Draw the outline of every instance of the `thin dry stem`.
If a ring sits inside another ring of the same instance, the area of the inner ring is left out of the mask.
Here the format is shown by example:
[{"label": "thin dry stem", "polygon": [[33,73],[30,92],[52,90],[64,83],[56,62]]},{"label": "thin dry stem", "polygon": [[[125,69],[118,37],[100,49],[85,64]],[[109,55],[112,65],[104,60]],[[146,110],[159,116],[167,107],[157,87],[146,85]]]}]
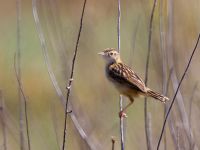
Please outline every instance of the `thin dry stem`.
[{"label": "thin dry stem", "polygon": [[[174,122],[176,122],[172,119],[174,118],[174,114],[172,112],[168,119],[168,121],[170,133],[171,134],[174,145],[176,148],[176,149],[178,148],[177,145],[177,140],[176,131],[174,126]],[[169,74],[167,81],[166,89],[166,93],[163,94],[165,95],[169,94],[168,93],[170,81],[173,70],[173,68],[171,68]],[[164,119],[165,118],[167,111],[169,107],[168,105],[165,105],[164,115]],[[166,147],[164,148],[167,148],[167,144],[166,142]],[[165,131],[164,134],[166,131],[165,129]]]},{"label": "thin dry stem", "polygon": [[[197,91],[198,83],[197,81],[193,89],[191,99],[190,97],[189,103],[190,101],[189,106],[189,118],[190,130],[192,127],[191,128],[192,123],[192,118],[191,120],[192,114],[192,108],[193,104],[192,106],[193,102],[195,93]],[[190,149],[193,150],[195,145],[190,143]]]},{"label": "thin dry stem", "polygon": [[120,52],[121,44],[121,32],[120,34],[121,26],[121,0],[118,0],[118,11],[117,24],[117,35],[118,43],[117,41],[118,45],[118,52]]},{"label": "thin dry stem", "polygon": [[[121,42],[121,36],[120,32],[121,24],[121,2],[122,1],[118,0],[118,10],[117,25],[117,31],[118,47],[118,51],[120,54]],[[120,117],[120,136],[121,146],[121,150],[124,150],[125,149],[125,145],[124,132],[124,117]],[[121,112],[123,109],[123,99],[122,95],[120,95],[119,102],[119,108]]]},{"label": "thin dry stem", "polygon": [[189,61],[183,74],[179,83],[176,91],[172,101],[166,115],[163,125],[161,133],[157,147],[157,150],[159,150],[160,143],[162,138],[166,123],[167,120],[173,105],[175,101],[175,99],[176,97],[182,82],[184,78],[191,63],[193,57],[198,45],[200,37],[200,35],[199,33],[197,41],[190,57]]},{"label": "thin dry stem", "polygon": [[192,91],[191,98],[189,100],[190,104],[189,102],[189,116],[190,128],[191,126],[191,120],[192,112],[192,108],[193,104],[192,106],[193,102],[195,93],[197,91],[198,83],[197,81],[194,86]]},{"label": "thin dry stem", "polygon": [[[147,85],[148,81],[148,75],[149,65],[150,57],[151,47],[152,31],[153,21],[155,9],[157,2],[157,0],[154,0],[153,5],[151,12],[150,20],[149,24],[149,28],[148,45],[148,49],[146,62],[145,73],[145,85]],[[151,119],[147,117],[151,115],[149,113],[147,110],[147,98],[145,98],[144,107],[145,123],[145,129],[146,139],[147,145],[147,149],[150,150],[152,149],[152,137],[151,133],[152,133],[150,126],[151,122]]]},{"label": "thin dry stem", "polygon": [[176,127],[177,133],[177,150],[180,150],[180,130],[179,126]]},{"label": "thin dry stem", "polygon": [[28,116],[27,107],[27,100],[24,101],[25,115],[26,129],[27,140],[28,144],[28,150],[32,150],[31,149],[30,137],[29,126]]},{"label": "thin dry stem", "polygon": [[33,15],[36,26],[36,27],[39,37],[42,48],[42,50],[45,61],[47,67],[48,73],[51,79],[53,85],[56,91],[56,92],[60,98],[61,102],[64,104],[65,104],[65,100],[61,90],[60,90],[59,86],[52,69],[49,56],[48,53],[47,45],[46,42],[43,31],[42,30],[41,24],[39,18],[37,8],[37,0],[32,0],[32,7]]},{"label": "thin dry stem", "polygon": [[112,146],[112,150],[116,149],[115,148],[115,141],[114,137],[111,137]]},{"label": "thin dry stem", "polygon": [[[177,150],[177,138],[176,134],[177,136],[176,130],[174,126],[174,122],[176,122],[172,119],[174,118],[174,114],[172,112],[168,119],[169,129],[170,133],[172,137],[172,142],[173,140],[174,145],[176,148]],[[163,92],[164,95],[168,95],[169,86],[171,77],[173,70],[173,68],[171,68],[169,72],[169,73],[166,84],[165,92]],[[164,108],[164,118],[165,120],[166,113],[169,107],[167,103]],[[167,149],[167,139],[165,144],[165,140],[164,143],[164,148]],[[164,135],[166,131],[167,130],[164,130]],[[164,138],[168,139],[167,138],[167,137],[164,136]]]},{"label": "thin dry stem", "polygon": [[[47,48],[46,41],[44,37],[44,33],[43,33],[41,25],[38,14],[37,5],[37,0],[32,0],[32,7],[33,15],[36,26],[36,27],[39,37],[42,48],[43,53],[45,60],[44,58],[47,67],[48,73],[49,75],[54,88],[55,88],[56,93],[61,101],[61,102],[65,107],[65,98],[60,87],[59,86],[55,76],[52,69],[49,57]],[[93,142],[89,139],[83,128],[81,126],[77,118],[74,113],[69,113],[70,116],[75,126],[81,137],[87,144],[89,149],[95,150],[96,148],[96,147]],[[68,105],[68,111],[71,110],[71,105],[69,100]]]},{"label": "thin dry stem", "polygon": [[[167,43],[166,46],[165,53],[166,53],[165,55],[168,59],[169,57],[169,52],[168,48],[169,49],[171,50],[173,47],[173,42],[172,37],[173,39],[172,35],[173,31],[173,0],[169,0],[168,5],[168,9],[167,13],[168,11],[167,17],[168,15],[168,32],[166,32],[168,36],[168,38],[166,38]],[[171,115],[168,120],[169,124],[169,130],[172,137],[173,142],[176,149],[177,149],[177,142],[175,126],[175,121],[172,119],[175,117],[173,113],[171,113]],[[166,112],[169,107],[169,104],[166,104],[165,107],[165,114],[164,118],[166,116]],[[171,69],[170,73],[171,75],[169,79],[171,79],[172,73],[173,70]],[[171,68],[175,67],[173,66],[175,65],[168,66]],[[170,61],[172,60],[166,60],[166,62]]]},{"label": "thin dry stem", "polygon": [[[166,52],[165,35],[164,24],[163,11],[163,7],[164,9],[163,5],[163,3],[164,5],[163,0],[160,0],[159,14],[160,24],[159,22],[160,32],[160,42],[161,46],[162,58],[162,78],[163,76],[162,81],[162,91],[164,95],[167,95],[167,61]],[[167,150],[167,144],[166,129],[164,132],[164,150]],[[165,104],[164,109],[164,119],[165,117],[167,108],[165,107],[167,107]],[[171,77],[171,73],[170,71],[170,75]]]},{"label": "thin dry stem", "polygon": [[[16,51],[17,55],[17,72],[19,79],[19,84],[21,84],[21,66],[20,68],[21,62],[21,0],[16,0],[16,6],[17,22],[17,34],[16,32],[17,36],[16,38],[17,42],[17,47]],[[19,120],[19,124],[20,128],[19,127],[20,135],[20,149],[23,150],[25,149],[24,138],[25,138],[24,135],[24,108],[23,110],[24,101],[23,101],[20,89],[18,89],[19,103],[19,116],[20,116]]]},{"label": "thin dry stem", "polygon": [[6,124],[6,120],[4,110],[5,106],[4,108],[4,100],[1,89],[0,92],[0,119],[2,128],[3,140],[3,150],[7,150],[7,139]]},{"label": "thin dry stem", "polygon": [[70,79],[68,83],[66,102],[65,109],[64,127],[63,136],[62,150],[65,150],[65,148],[67,128],[66,126],[67,122],[68,110],[67,112],[68,107],[68,103],[71,90],[72,80],[73,82],[72,78],[73,80],[74,71],[75,63],[78,50],[80,36],[81,34],[83,23],[83,18],[85,10],[85,8],[87,0],[84,0],[84,2],[81,16],[80,25],[79,29],[78,34],[77,40],[74,52],[74,56],[73,57],[71,70]]},{"label": "thin dry stem", "polygon": [[18,83],[18,87],[20,91],[20,92],[22,95],[23,105],[25,116],[26,133],[28,145],[28,149],[31,150],[30,141],[29,126],[28,118],[27,109],[27,99],[24,92],[21,81],[19,75],[17,71],[16,64],[16,53],[14,56],[14,65],[15,75]]},{"label": "thin dry stem", "polygon": [[[174,2],[173,0],[169,0],[168,5],[169,3],[168,8],[170,10],[166,11],[168,12],[167,17],[168,15],[168,40],[167,38],[168,44],[166,45],[168,45],[167,49],[168,57],[167,55],[168,61],[168,66],[170,67],[174,66],[174,55],[173,57],[174,51],[173,53],[174,47],[173,48],[174,35],[173,37],[174,30],[173,25],[174,27],[174,19],[173,15],[174,9]],[[197,148],[197,147],[194,140],[192,131],[190,128],[188,117],[185,107],[184,102],[184,100],[180,90],[179,90],[177,94],[177,109],[180,115],[181,120],[186,134],[188,140],[192,145],[195,144],[195,148]],[[175,92],[178,86],[179,82],[175,71],[174,70],[171,77],[172,85],[174,92]]]}]

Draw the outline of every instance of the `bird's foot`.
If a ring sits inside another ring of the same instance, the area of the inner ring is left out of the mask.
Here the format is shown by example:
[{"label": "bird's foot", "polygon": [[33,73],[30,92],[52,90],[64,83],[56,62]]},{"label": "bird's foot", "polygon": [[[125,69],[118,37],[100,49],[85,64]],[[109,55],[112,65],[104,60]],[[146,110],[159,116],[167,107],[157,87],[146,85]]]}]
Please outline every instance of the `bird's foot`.
[{"label": "bird's foot", "polygon": [[122,118],[127,118],[129,116],[125,115],[127,114],[122,111],[119,112],[119,116],[120,118],[124,117]]}]

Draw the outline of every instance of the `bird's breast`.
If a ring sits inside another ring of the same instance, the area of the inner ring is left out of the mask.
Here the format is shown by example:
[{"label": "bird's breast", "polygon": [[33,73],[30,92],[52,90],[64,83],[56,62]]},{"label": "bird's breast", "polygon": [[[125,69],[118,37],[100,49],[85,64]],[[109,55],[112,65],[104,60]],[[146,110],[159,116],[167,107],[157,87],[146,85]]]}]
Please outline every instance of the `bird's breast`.
[{"label": "bird's breast", "polygon": [[123,95],[135,97],[139,97],[141,95],[139,91],[129,87],[129,86],[126,85],[122,83],[118,82],[116,82],[113,78],[109,76],[110,75],[106,73],[107,79],[112,83],[119,93]]}]

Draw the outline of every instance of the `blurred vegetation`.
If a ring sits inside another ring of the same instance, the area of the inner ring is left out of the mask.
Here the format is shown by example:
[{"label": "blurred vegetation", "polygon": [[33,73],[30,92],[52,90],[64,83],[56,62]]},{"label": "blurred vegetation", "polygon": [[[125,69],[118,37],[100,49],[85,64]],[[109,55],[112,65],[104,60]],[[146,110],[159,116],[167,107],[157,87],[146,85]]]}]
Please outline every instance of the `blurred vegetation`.
[{"label": "blurred vegetation", "polygon": [[[96,54],[101,50],[108,47],[117,47],[117,1],[112,0],[108,1],[104,0],[88,0],[86,7],[79,47],[75,68],[74,78],[70,100],[73,107],[73,111],[86,133],[88,137],[96,147],[108,150],[111,149],[111,135],[116,138],[116,150],[118,150],[120,142],[119,138],[118,99],[118,94],[105,78],[104,73],[104,61]],[[21,76],[25,94],[28,98],[28,113],[30,130],[31,150],[53,150],[58,149],[62,142],[64,118],[64,108],[57,95],[49,77],[45,63],[32,12],[32,5],[30,0],[22,1],[21,40]],[[52,67],[63,93],[66,93],[66,87],[68,80],[71,62],[78,32],[80,18],[83,1],[61,0],[42,0],[38,2],[38,11],[43,31],[44,32]],[[18,87],[14,71],[14,55],[17,45],[16,2],[11,0],[0,1],[0,88],[5,101],[5,108],[7,139],[7,145],[8,149],[20,150],[19,139],[19,110]],[[121,40],[121,51],[122,59],[128,64],[144,79],[145,64],[146,60],[148,37],[148,28],[151,8],[154,1],[138,0],[127,0],[121,2],[122,9]],[[173,44],[171,50],[173,54],[174,63],[174,69],[179,79],[180,79],[196,40],[198,34],[200,30],[200,0],[194,0],[189,2],[185,0],[182,1],[178,0],[173,2]],[[193,95],[191,122],[190,122],[196,144],[200,147],[199,143],[200,133],[199,131],[200,101],[199,87],[193,92],[195,84],[199,82],[200,51],[198,49],[194,59],[182,85],[181,89],[187,114],[189,114],[191,96]],[[132,107],[127,110],[128,118],[126,122],[126,150],[136,149],[140,150],[146,148],[144,124],[144,103],[143,98],[138,98]],[[160,2],[156,7],[155,16],[153,24],[152,45],[149,73],[149,80],[148,85],[157,91],[162,92],[162,53],[160,43],[160,30],[159,25],[160,21],[159,10]],[[148,111],[151,112],[153,142],[154,148],[156,147],[163,121],[163,104],[149,99]],[[68,119],[67,149],[72,150],[79,150],[88,149],[87,145],[81,137],[74,126],[72,120]],[[183,138],[179,141],[183,148],[188,147],[188,143],[182,123],[175,104],[173,112],[178,120],[174,120],[175,129]],[[163,14],[165,31],[168,32],[168,7],[172,7],[164,0]],[[167,125],[167,149],[175,149],[169,130]],[[174,91],[170,82],[168,97],[172,98]],[[0,146],[2,147],[3,135],[0,129]],[[162,144],[161,149],[164,149]]]}]

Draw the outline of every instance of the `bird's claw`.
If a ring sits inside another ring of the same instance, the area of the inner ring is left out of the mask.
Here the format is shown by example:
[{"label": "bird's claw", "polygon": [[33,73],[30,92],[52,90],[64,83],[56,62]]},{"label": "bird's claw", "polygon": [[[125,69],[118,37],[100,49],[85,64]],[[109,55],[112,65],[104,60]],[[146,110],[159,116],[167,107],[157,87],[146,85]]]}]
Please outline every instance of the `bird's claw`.
[{"label": "bird's claw", "polygon": [[125,115],[127,114],[122,111],[119,112],[119,117],[122,118],[127,118],[129,116]]}]

